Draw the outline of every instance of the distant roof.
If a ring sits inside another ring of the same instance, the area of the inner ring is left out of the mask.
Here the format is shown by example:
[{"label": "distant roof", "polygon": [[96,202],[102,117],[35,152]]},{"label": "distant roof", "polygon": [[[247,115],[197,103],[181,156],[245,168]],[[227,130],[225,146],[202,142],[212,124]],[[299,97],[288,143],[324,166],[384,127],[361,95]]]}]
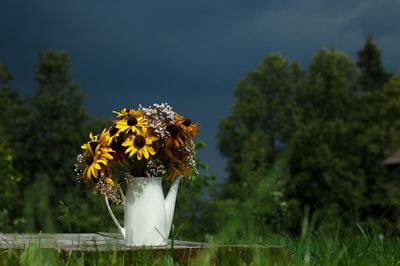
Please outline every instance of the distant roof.
[{"label": "distant roof", "polygon": [[395,165],[400,164],[400,150],[397,151],[384,160],[383,164],[386,165]]}]

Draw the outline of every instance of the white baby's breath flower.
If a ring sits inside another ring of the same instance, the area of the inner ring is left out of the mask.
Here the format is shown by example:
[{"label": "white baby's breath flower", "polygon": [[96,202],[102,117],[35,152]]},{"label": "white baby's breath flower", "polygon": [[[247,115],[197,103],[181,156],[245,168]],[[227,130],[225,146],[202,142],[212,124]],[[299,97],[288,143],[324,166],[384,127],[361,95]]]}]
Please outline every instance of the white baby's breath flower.
[{"label": "white baby's breath flower", "polygon": [[146,166],[145,175],[148,177],[157,177],[165,175],[166,171],[166,169],[162,162],[160,160],[156,159],[150,159],[147,164]]},{"label": "white baby's breath flower", "polygon": [[139,106],[143,113],[143,115],[148,123],[148,127],[152,129],[157,137],[164,139],[170,135],[166,130],[167,126],[175,123],[175,114],[172,110],[172,107],[165,103],[160,104],[154,104],[146,108]]}]

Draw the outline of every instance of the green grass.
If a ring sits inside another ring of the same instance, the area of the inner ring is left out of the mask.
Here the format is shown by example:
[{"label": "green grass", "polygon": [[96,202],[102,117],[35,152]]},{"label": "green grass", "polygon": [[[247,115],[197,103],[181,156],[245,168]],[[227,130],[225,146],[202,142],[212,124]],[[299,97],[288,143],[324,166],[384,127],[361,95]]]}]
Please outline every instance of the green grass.
[{"label": "green grass", "polygon": [[[372,231],[366,231],[360,227],[357,234],[350,237],[337,234],[331,235],[320,233],[307,233],[299,237],[275,236],[256,242],[271,245],[283,247],[271,253],[261,249],[253,249],[240,251],[208,249],[203,251],[194,259],[190,261],[186,259],[178,258],[173,250],[159,251],[155,252],[147,250],[135,251],[120,251],[72,252],[65,252],[55,249],[42,249],[36,245],[31,245],[23,250],[4,250],[0,252],[0,265],[184,265],[208,265],[212,264],[223,265],[340,265],[400,265],[400,242],[398,238],[389,238]],[[249,242],[242,239],[241,242]]]}]

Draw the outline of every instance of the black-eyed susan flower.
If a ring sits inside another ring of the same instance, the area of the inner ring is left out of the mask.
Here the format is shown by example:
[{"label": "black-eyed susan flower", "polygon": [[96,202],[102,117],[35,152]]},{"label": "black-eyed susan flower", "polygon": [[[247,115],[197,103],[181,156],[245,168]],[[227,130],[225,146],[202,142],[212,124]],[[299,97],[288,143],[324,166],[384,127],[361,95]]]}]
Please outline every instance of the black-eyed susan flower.
[{"label": "black-eyed susan flower", "polygon": [[110,144],[110,148],[114,151],[113,156],[114,157],[113,161],[122,161],[126,158],[125,153],[126,148],[122,146],[122,145],[128,137],[128,135],[122,132],[120,132],[118,136],[119,137],[114,138],[113,142]]},{"label": "black-eyed susan flower", "polygon": [[133,116],[130,116],[130,117],[117,120],[116,122],[116,126],[115,126],[119,131],[127,133],[133,132],[131,133],[140,133],[140,131],[147,128],[147,121],[141,116],[137,117]]},{"label": "black-eyed susan flower", "polygon": [[126,140],[125,141],[121,146],[128,147],[125,152],[130,157],[134,156],[136,153],[136,156],[137,160],[141,160],[143,156],[145,159],[149,159],[150,155],[155,155],[156,153],[151,144],[159,138],[152,136],[148,136],[146,131],[141,131],[140,133],[141,134],[133,135]]},{"label": "black-eyed susan flower", "polygon": [[174,180],[176,177],[181,176],[188,176],[192,170],[184,162],[180,160],[175,160],[177,161],[170,161],[169,165],[168,166],[166,179],[170,181]]},{"label": "black-eyed susan flower", "polygon": [[107,145],[109,146],[114,142],[116,142],[120,134],[120,133],[119,129],[114,126],[108,129],[108,141]]},{"label": "black-eyed susan flower", "polygon": [[108,131],[106,127],[105,130],[104,128],[102,132],[97,138],[97,139],[102,148],[107,147],[108,145],[109,138],[110,136]]},{"label": "black-eyed susan flower", "polygon": [[116,116],[119,118],[128,117],[132,116],[137,117],[141,116],[141,112],[138,110],[126,108],[123,108],[120,112],[114,111],[112,112],[118,115]]},{"label": "black-eyed susan flower", "polygon": [[92,178],[96,178],[96,180],[99,176],[99,171],[101,171],[102,167],[103,167],[107,166],[107,162],[108,163],[106,159],[100,158],[100,153],[97,148],[93,151],[91,145],[89,144],[83,156],[83,159],[85,163],[85,168],[83,172],[83,177],[87,180],[91,180]]},{"label": "black-eyed susan flower", "polygon": [[94,135],[93,136],[92,131],[89,136],[91,140],[87,143],[82,145],[81,148],[92,153],[96,155],[98,155],[99,159],[113,160],[113,156],[110,154],[114,151],[113,150],[107,146],[108,140],[108,134],[105,128],[99,137],[99,135]]},{"label": "black-eyed susan flower", "polygon": [[184,144],[184,138],[183,131],[180,127],[175,124],[171,124],[166,127],[166,131],[169,133],[169,137],[166,140],[166,147],[173,148],[171,147],[176,147],[176,148]]},{"label": "black-eyed susan flower", "polygon": [[198,125],[192,122],[191,119],[182,117],[178,114],[176,114],[176,125],[177,125],[182,129],[186,139],[191,139],[195,137],[198,133],[199,129]]}]

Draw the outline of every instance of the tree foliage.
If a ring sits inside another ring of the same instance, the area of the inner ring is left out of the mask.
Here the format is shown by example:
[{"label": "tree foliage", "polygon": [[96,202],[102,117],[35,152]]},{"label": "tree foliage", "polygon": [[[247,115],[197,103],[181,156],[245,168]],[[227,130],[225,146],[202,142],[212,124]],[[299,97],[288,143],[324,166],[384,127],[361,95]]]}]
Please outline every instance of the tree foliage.
[{"label": "tree foliage", "polygon": [[332,216],[341,218],[345,224],[353,219],[363,203],[362,195],[365,189],[363,174],[359,168],[359,155],[355,146],[350,144],[357,131],[357,125],[354,121],[357,81],[358,72],[354,63],[346,56],[339,52],[331,50],[322,50],[314,56],[307,72],[307,79],[305,85],[298,96],[298,101],[303,111],[302,122],[294,132],[292,137],[294,149],[293,157],[289,163],[290,171],[290,176],[287,182],[287,195],[291,212],[296,213],[297,221],[292,221],[291,228],[298,228],[304,205],[308,205],[313,210],[318,210],[322,217]]},{"label": "tree foliage", "polygon": [[[231,108],[231,114],[221,121],[218,134],[219,147],[221,151],[228,159],[228,168],[230,175],[222,190],[223,195],[228,205],[221,201],[221,205],[225,210],[232,206],[238,205],[252,195],[260,180],[268,178],[269,170],[285,145],[291,141],[292,132],[296,129],[301,117],[301,111],[295,98],[298,88],[304,81],[304,76],[297,62],[290,63],[280,55],[269,55],[258,67],[239,82],[235,91],[236,102]],[[281,196],[272,201],[268,193],[259,199],[262,205],[252,207],[257,209],[254,219],[264,221],[264,226],[272,220],[271,213],[276,208],[283,212],[284,205]],[[283,179],[271,188],[277,195],[282,195]],[[281,227],[277,223],[275,227]]]},{"label": "tree foliage", "polygon": [[[314,55],[311,63],[306,71],[302,71],[296,62],[290,63],[280,55],[268,55],[257,68],[246,75],[238,84],[235,91],[235,101],[228,116],[221,120],[218,135],[219,148],[222,154],[227,157],[229,176],[222,188],[222,206],[235,200],[239,203],[246,199],[258,185],[260,180],[269,180],[268,172],[283,147],[291,146],[292,152],[278,187],[284,195],[280,201],[288,204],[284,219],[280,219],[282,227],[288,230],[298,232],[302,218],[304,206],[309,206],[311,211],[320,215],[319,224],[322,229],[335,230],[339,218],[344,228],[348,228],[357,223],[366,223],[372,220],[392,225],[399,221],[400,199],[400,188],[394,173],[390,174],[382,163],[384,158],[400,147],[399,124],[398,115],[400,102],[399,75],[390,76],[383,68],[380,59],[380,54],[370,35],[359,53],[359,59],[357,63],[339,51],[322,49]],[[265,198],[262,204],[265,208],[257,206],[258,215],[262,217],[282,217],[282,208],[274,208],[267,204],[273,198]],[[267,221],[259,226],[277,228],[272,219],[263,219]],[[338,217],[330,221],[324,217]]]},{"label": "tree foliage", "polygon": [[390,76],[387,72],[383,67],[381,61],[381,52],[377,47],[374,42],[371,33],[367,37],[367,38],[363,48],[358,52],[358,58],[357,65],[361,71],[361,75],[359,80],[361,88],[365,91],[381,90],[384,83],[386,83]]},{"label": "tree foliage", "polygon": [[280,55],[269,55],[256,69],[248,74],[244,79],[240,80],[235,91],[236,102],[231,108],[231,115],[221,120],[218,133],[219,147],[223,155],[229,157],[228,164],[228,169],[230,173],[229,180],[224,191],[227,197],[235,197],[242,199],[249,195],[253,185],[256,180],[265,176],[266,172],[271,166],[282,147],[289,139],[291,133],[299,121],[300,113],[294,97],[297,88],[296,83],[301,82],[302,74],[297,63],[291,64]]},{"label": "tree foliage", "polygon": [[21,111],[23,110],[22,106],[22,102],[19,97],[18,93],[10,89],[9,83],[13,78],[4,65],[0,64],[0,228],[5,228],[2,230],[12,230],[15,225],[20,221],[17,217],[18,201],[17,199],[21,196],[19,186],[21,179],[21,173],[13,166],[14,154],[12,143],[12,135],[19,130],[20,123],[22,119]]},{"label": "tree foliage", "polygon": [[[3,230],[15,231],[76,232],[92,232],[101,227],[105,230],[113,227],[112,221],[108,219],[103,219],[107,212],[103,202],[93,193],[88,192],[83,188],[83,184],[78,184],[73,170],[76,157],[80,150],[80,145],[86,141],[90,130],[104,128],[104,119],[87,115],[84,109],[84,93],[78,88],[78,84],[71,79],[69,57],[67,53],[54,50],[49,50],[40,54],[35,71],[35,93],[32,97],[22,101],[16,92],[10,89],[8,85],[13,76],[1,65],[0,69],[1,86],[0,91],[1,124],[0,132],[4,134],[7,145],[4,155],[7,159],[0,162],[9,165],[3,176],[10,178],[18,177],[20,181],[14,189],[3,187],[9,193],[14,193],[14,203],[10,219],[14,221],[14,226]],[[21,173],[12,174],[14,170]],[[2,178],[2,183],[7,180]]]},{"label": "tree foliage", "polygon": [[21,180],[21,174],[14,168],[13,163],[13,156],[12,152],[2,144],[0,146],[0,227],[5,231],[13,230],[13,227],[18,223],[18,219],[15,219],[17,206],[17,200],[20,195],[18,186]]},{"label": "tree foliage", "polygon": [[398,136],[400,131],[398,118],[400,104],[399,73],[392,76],[382,67],[379,50],[376,46],[371,35],[369,35],[363,48],[359,51],[357,64],[361,71],[361,75],[359,79],[360,92],[359,99],[359,109],[358,118],[362,126],[357,141],[361,145],[360,149],[361,167],[365,174],[365,181],[368,186],[365,192],[366,203],[361,213],[363,220],[371,220],[377,217],[388,217],[388,219],[382,219],[384,223],[394,222],[398,219],[399,215],[398,205],[400,201],[398,186],[396,179],[397,175],[390,175],[387,167],[381,163],[384,159],[400,147],[400,141]]}]

